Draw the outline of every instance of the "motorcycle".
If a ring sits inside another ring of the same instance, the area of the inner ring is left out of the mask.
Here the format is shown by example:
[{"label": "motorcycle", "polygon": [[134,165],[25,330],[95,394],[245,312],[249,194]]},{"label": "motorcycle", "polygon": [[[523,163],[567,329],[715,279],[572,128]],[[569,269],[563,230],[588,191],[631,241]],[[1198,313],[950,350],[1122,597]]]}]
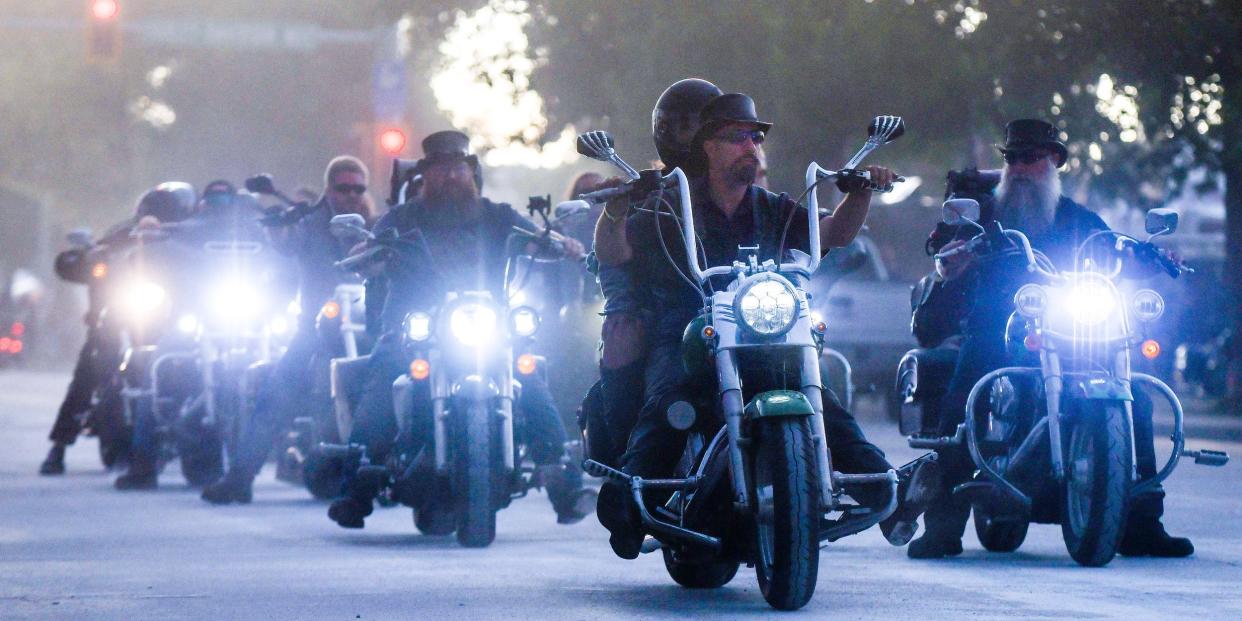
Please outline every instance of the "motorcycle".
[{"label": "motorcycle", "polygon": [[[966,447],[980,475],[952,491],[972,501],[977,537],[987,550],[1008,552],[1021,547],[1031,522],[1060,523],[1066,548],[1073,559],[1082,566],[1105,566],[1117,553],[1131,500],[1166,480],[1184,456],[1204,465],[1223,466],[1229,459],[1225,452],[1185,449],[1182,406],[1176,394],[1160,379],[1130,369],[1133,350],[1150,359],[1160,354],[1160,344],[1148,335],[1165,306],[1162,296],[1148,288],[1124,297],[1118,285],[1124,261],[1116,257],[1112,266],[1086,258],[1091,243],[1103,236],[1141,263],[1158,267],[1174,279],[1188,269],[1150,242],[1177,229],[1177,213],[1166,208],[1148,212],[1146,242],[1115,231],[1097,231],[1082,242],[1071,269],[1058,272],[1046,256],[1034,250],[1023,233],[1004,229],[996,222],[978,226],[979,204],[972,199],[952,198],[942,207],[946,225],[976,227],[980,233],[962,247],[942,252],[939,257],[961,252],[974,254],[979,261],[1020,260],[1037,280],[1018,289],[1006,331],[1006,345],[1014,365],[986,373],[969,392],[964,421],[949,438],[937,434],[936,386],[944,386],[956,360],[950,352],[912,350],[899,364],[897,387],[903,402],[902,430],[912,448]],[[1174,413],[1173,452],[1152,479],[1138,480],[1132,403],[1137,386],[1166,399]]]},{"label": "motorcycle", "polygon": [[[496,538],[496,513],[533,488],[549,485],[535,468],[524,465],[526,452],[520,418],[514,416],[514,405],[520,394],[522,379],[540,375],[546,379],[546,361],[529,351],[541,319],[533,307],[513,304],[511,285],[522,262],[519,246],[533,244],[540,250],[559,252],[559,236],[547,229],[538,234],[515,228],[507,245],[509,250],[503,291],[498,298],[491,292],[440,287],[448,293],[436,307],[406,314],[401,337],[409,368],[393,385],[393,397],[398,426],[398,444],[387,464],[372,463],[361,445],[323,445],[323,450],[360,465],[357,476],[379,491],[383,502],[413,506],[416,527],[425,534],[444,536],[455,533],[458,542],[465,547],[486,547]],[[369,248],[338,263],[351,270],[398,255],[423,257],[409,263],[430,267],[427,247],[418,229],[399,237],[394,230],[376,236],[363,228],[360,216],[336,215],[331,223],[338,236],[356,236],[367,240]],[[430,444],[415,451],[406,440],[427,422],[421,403],[430,403]]]},{"label": "motorcycle", "polygon": [[224,453],[236,445],[238,429],[247,416],[244,395],[249,391],[247,369],[257,362],[271,359],[292,327],[284,306],[263,293],[271,290],[271,267],[264,243],[240,238],[202,241],[202,229],[182,222],[139,233],[150,250],[129,286],[131,305],[158,325],[158,334],[146,337],[149,344],[127,349],[123,365],[123,397],[131,420],[142,418],[155,421],[153,441],[159,444],[159,465],[179,458],[183,475],[192,486],[206,485],[222,474]]},{"label": "motorcycle", "polygon": [[[816,585],[821,545],[862,531],[884,520],[897,509],[897,471],[872,474],[844,474],[832,470],[822,408],[824,385],[819,364],[826,324],[812,320],[807,286],[820,261],[819,214],[815,190],[821,182],[868,174],[854,169],[871,150],[900,136],[904,127],[899,117],[878,117],[870,124],[866,145],[841,170],[829,171],[812,162],[807,171],[809,253],[794,248],[791,262],[757,261],[758,248],[739,248],[740,259],[731,265],[699,268],[697,238],[688,182],[684,172],[635,171],[617,156],[611,136],[601,131],[580,135],[577,149],[584,155],[619,166],[632,180],[619,187],[583,195],[593,201],[626,194],[648,211],[670,191],[678,195],[680,212],[655,210],[679,223],[689,273],[681,275],[703,293],[705,311],[684,330],[683,359],[699,386],[715,386],[700,392],[700,403],[679,402],[668,409],[669,425],[689,433],[684,452],[673,479],[650,479],[629,475],[588,455],[583,469],[627,488],[637,506],[644,529],[651,535],[642,548],[647,553],[661,548],[666,569],[675,582],[690,588],[717,588],[731,581],[742,562],[755,567],[761,593],[772,608],[798,610],[811,599]],[[848,502],[845,496],[872,485],[888,489],[890,502],[881,511]],[[672,493],[652,510],[646,499],[652,493]],[[713,276],[732,279],[726,289],[709,287]]]}]

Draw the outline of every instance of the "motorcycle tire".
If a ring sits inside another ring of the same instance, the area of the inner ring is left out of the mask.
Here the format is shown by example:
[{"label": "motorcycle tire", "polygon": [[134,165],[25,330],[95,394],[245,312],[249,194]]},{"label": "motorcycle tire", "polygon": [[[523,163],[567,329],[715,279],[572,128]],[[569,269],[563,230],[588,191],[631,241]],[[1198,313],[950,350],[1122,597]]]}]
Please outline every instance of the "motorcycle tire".
[{"label": "motorcycle tire", "polygon": [[428,536],[444,537],[453,534],[456,528],[453,512],[445,508],[432,505],[413,510],[415,528],[422,534]]},{"label": "motorcycle tire", "polygon": [[694,589],[713,589],[721,587],[729,583],[735,576],[739,568],[739,563],[735,561],[711,561],[689,562],[676,560],[673,553],[667,548],[662,549],[666,570],[676,583],[684,587]]},{"label": "motorcycle tire", "polygon": [[458,497],[456,537],[459,543],[466,547],[486,547],[494,541],[496,529],[496,506],[493,501],[494,467],[494,443],[492,414],[486,402],[476,401],[468,404],[464,417],[465,431],[461,444],[458,473],[461,484],[455,491]]},{"label": "motorcycle tire", "polygon": [[1024,541],[1029,529],[1029,520],[1012,517],[998,519],[985,504],[980,503],[973,506],[975,531],[981,545],[988,551],[1001,553],[1012,552],[1020,548]]},{"label": "motorcycle tire", "polygon": [[1117,552],[1125,526],[1132,468],[1132,435],[1124,404],[1119,401],[1088,401],[1066,430],[1066,478],[1063,490],[1062,517],[1062,533],[1068,552],[1082,566],[1097,567],[1108,564]]},{"label": "motorcycle tire", "polygon": [[223,475],[223,452],[220,440],[214,436],[203,438],[196,443],[182,441],[178,443],[178,452],[182,474],[191,487],[202,487],[215,481]]},{"label": "motorcycle tire", "polygon": [[753,494],[755,509],[756,551],[755,568],[761,592],[769,605],[780,610],[797,610],[809,602],[815,590],[819,560],[820,487],[817,473],[816,456],[808,417],[782,417],[762,421],[757,426],[758,436],[754,459]]},{"label": "motorcycle tire", "polygon": [[328,458],[312,451],[303,466],[302,478],[308,490],[314,498],[321,500],[329,500],[339,496],[342,492],[345,478],[343,465],[339,459]]}]

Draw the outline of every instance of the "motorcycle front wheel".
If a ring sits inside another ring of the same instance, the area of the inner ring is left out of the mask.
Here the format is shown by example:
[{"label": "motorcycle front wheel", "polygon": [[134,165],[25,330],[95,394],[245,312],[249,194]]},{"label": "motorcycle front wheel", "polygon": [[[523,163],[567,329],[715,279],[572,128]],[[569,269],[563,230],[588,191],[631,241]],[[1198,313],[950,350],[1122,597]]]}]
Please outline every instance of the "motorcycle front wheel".
[{"label": "motorcycle front wheel", "polygon": [[1094,567],[1106,565],[1116,554],[1123,532],[1127,512],[1133,454],[1131,429],[1123,402],[1087,402],[1070,424],[1065,454],[1066,471],[1062,520],[1063,537],[1069,553],[1079,565]]},{"label": "motorcycle front wheel", "polygon": [[804,417],[766,419],[756,426],[757,446],[754,461],[753,491],[757,545],[756,572],[761,592],[772,607],[782,610],[796,610],[805,605],[813,595],[816,584],[819,559],[819,537],[820,503],[815,451],[808,418]]},{"label": "motorcycle front wheel", "polygon": [[456,533],[458,542],[465,547],[485,547],[494,541],[496,529],[496,509],[493,501],[493,451],[492,414],[486,402],[474,401],[467,406],[464,419],[465,432],[460,446],[459,473],[460,484],[455,491],[458,496],[457,526]]}]

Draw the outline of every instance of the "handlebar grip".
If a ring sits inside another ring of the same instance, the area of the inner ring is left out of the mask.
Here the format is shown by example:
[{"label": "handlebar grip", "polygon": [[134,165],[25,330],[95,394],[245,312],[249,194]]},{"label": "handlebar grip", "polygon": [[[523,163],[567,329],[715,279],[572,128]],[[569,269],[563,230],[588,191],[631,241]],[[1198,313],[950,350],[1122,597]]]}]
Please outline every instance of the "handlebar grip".
[{"label": "handlebar grip", "polygon": [[578,199],[585,200],[589,202],[605,202],[613,198],[627,194],[630,190],[629,183],[621,186],[599,190],[582,194],[577,197]]}]

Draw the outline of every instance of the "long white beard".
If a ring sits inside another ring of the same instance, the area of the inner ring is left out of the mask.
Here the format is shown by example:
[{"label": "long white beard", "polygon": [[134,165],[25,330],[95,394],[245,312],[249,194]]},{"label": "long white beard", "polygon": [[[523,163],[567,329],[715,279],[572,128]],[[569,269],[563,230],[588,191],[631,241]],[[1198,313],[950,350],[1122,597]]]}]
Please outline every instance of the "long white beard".
[{"label": "long white beard", "polygon": [[1008,228],[1013,228],[1031,235],[1040,235],[1051,228],[1062,189],[1060,177],[1055,169],[1049,169],[1047,174],[1040,178],[1022,177],[1013,177],[1006,166],[996,192],[996,200],[993,213],[994,218]]}]

